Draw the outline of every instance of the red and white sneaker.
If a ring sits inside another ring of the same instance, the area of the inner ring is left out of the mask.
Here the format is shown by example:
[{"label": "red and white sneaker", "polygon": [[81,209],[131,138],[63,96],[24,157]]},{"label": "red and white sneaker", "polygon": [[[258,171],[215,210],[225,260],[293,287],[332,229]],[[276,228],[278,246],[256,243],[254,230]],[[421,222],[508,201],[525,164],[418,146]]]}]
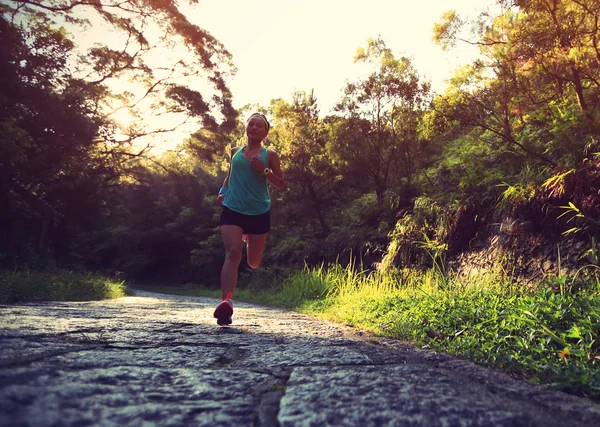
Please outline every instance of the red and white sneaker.
[{"label": "red and white sneaker", "polygon": [[230,298],[228,295],[227,299],[223,300],[217,307],[214,312],[214,317],[217,318],[217,324],[221,326],[225,325],[229,325],[232,323],[233,305],[232,301],[228,298]]}]

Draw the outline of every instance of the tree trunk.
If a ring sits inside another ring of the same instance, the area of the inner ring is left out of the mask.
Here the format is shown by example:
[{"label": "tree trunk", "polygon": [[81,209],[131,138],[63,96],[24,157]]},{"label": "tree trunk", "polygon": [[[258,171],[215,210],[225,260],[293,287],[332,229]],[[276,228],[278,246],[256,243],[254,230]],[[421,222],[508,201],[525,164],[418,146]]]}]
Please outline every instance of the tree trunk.
[{"label": "tree trunk", "polygon": [[[18,181],[10,176],[9,172],[0,163],[0,179],[2,180],[4,188],[17,194],[33,209],[42,214],[43,218],[42,230],[40,236],[38,247],[41,250],[46,246],[50,228],[51,227],[55,217],[55,213],[51,206],[34,195],[24,186]],[[14,236],[14,230],[12,230],[13,234]]]},{"label": "tree trunk", "polygon": [[585,119],[589,126],[593,129],[594,127],[594,120],[593,116],[589,110],[589,107],[585,99],[583,92],[583,88],[579,72],[575,67],[571,67],[572,74],[573,78],[573,82],[575,89],[579,106],[583,114]]}]

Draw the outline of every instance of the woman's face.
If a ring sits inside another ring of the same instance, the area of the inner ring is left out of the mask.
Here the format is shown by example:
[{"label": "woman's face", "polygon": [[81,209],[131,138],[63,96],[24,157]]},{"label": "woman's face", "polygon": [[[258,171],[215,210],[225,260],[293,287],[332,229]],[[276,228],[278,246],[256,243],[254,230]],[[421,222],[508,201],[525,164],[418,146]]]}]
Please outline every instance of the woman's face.
[{"label": "woman's face", "polygon": [[258,140],[263,140],[267,135],[266,123],[261,119],[257,117],[252,117],[248,122],[246,128],[246,133],[249,139]]}]

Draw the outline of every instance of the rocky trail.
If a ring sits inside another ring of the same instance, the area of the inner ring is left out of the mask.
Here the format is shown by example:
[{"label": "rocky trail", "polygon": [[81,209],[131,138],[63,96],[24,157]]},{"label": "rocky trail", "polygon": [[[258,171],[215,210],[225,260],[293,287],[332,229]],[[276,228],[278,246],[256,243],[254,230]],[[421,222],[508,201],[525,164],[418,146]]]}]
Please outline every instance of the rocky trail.
[{"label": "rocky trail", "polygon": [[359,331],[297,313],[236,302],[232,327],[218,327],[211,315],[217,303],[215,299],[166,295],[137,291],[134,296],[97,302],[54,302],[0,306],[0,426],[322,426],[600,426],[600,404],[513,379],[501,373],[464,361],[392,340],[371,337]]}]

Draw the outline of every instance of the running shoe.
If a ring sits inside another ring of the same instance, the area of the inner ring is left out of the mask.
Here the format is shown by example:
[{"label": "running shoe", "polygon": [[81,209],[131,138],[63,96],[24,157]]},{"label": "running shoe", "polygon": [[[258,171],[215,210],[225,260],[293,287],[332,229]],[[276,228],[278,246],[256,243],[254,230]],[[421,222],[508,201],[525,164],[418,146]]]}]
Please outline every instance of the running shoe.
[{"label": "running shoe", "polygon": [[222,326],[223,325],[228,325],[232,323],[233,305],[231,299],[223,300],[215,310],[214,317],[217,318],[217,324]]},{"label": "running shoe", "polygon": [[231,324],[232,322],[232,318],[230,317],[226,318],[218,318],[217,320],[217,324],[220,326],[227,326]]}]

